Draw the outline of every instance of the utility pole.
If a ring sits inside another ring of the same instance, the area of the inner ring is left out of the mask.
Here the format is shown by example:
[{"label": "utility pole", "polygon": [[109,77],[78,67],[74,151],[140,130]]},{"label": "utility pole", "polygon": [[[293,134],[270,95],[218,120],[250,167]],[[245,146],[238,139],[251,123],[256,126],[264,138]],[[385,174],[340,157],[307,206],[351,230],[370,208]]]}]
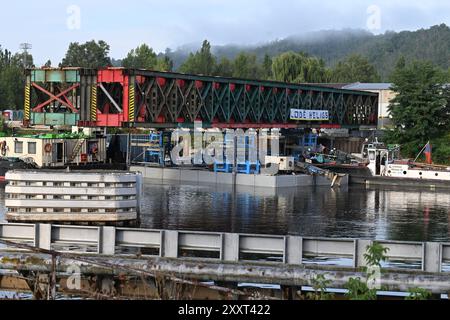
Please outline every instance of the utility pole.
[{"label": "utility pole", "polygon": [[21,45],[20,43],[20,48],[23,52],[23,57],[24,69],[27,69],[28,65],[28,50],[31,50],[32,48],[32,44],[28,43],[22,43]]}]

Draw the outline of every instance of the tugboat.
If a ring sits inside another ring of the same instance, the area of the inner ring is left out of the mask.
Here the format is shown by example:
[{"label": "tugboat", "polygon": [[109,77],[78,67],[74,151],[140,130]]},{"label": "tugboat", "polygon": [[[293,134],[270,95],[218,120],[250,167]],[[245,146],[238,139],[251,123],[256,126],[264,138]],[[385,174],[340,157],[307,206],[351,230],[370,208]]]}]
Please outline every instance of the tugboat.
[{"label": "tugboat", "polygon": [[[437,188],[450,188],[450,167],[423,163],[418,163],[414,160],[400,158],[400,146],[396,145],[388,146],[382,143],[376,141],[372,143],[365,143],[362,149],[362,153],[354,156],[360,160],[352,164],[324,164],[322,167],[338,173],[347,173],[350,177],[350,184],[380,185]],[[424,151],[428,149],[429,157],[431,157],[431,149],[429,143],[420,154]]]},{"label": "tugboat", "polygon": [[[368,165],[364,175],[351,175],[351,182],[356,183],[370,185],[412,186],[417,187],[440,188],[450,188],[450,167],[431,164],[431,160],[427,163],[419,163],[414,160],[408,159],[400,159],[400,146],[387,147],[382,144],[378,143],[367,146],[367,153]],[[431,145],[428,143],[421,153]],[[429,151],[431,157],[431,147]]]}]

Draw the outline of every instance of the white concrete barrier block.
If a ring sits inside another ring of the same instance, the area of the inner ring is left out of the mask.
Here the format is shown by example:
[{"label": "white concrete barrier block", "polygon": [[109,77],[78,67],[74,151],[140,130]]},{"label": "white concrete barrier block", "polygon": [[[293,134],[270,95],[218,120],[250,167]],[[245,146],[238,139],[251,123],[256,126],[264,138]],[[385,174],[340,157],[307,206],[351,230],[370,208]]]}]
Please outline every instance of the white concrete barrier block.
[{"label": "white concrete barrier block", "polygon": [[163,243],[161,252],[161,256],[167,258],[178,258],[178,247],[179,235],[178,231],[163,231]]},{"label": "white concrete barrier block", "polygon": [[425,245],[424,252],[423,271],[437,273],[437,272],[441,272],[442,266],[442,247],[440,243],[434,243],[428,242],[423,245]]},{"label": "white concrete barrier block", "polygon": [[52,232],[52,226],[49,224],[37,224],[36,227],[36,231],[37,233],[35,239],[36,239],[35,244],[38,248],[46,250],[51,250]]},{"label": "white concrete barrier block", "polygon": [[240,238],[239,234],[233,234],[225,233],[224,235],[223,233],[222,255],[222,259],[225,261],[235,262],[239,261],[239,253],[240,249],[239,242]]},{"label": "white concrete barrier block", "polygon": [[114,255],[115,253],[116,237],[116,231],[115,227],[103,227],[101,231],[101,238],[99,246],[99,253],[105,255]]},{"label": "white concrete barrier block", "polygon": [[303,240],[301,237],[295,236],[288,236],[286,239],[286,254],[285,261],[287,264],[296,265],[301,265],[303,261]]},{"label": "white concrete barrier block", "polygon": [[360,239],[362,240],[357,240],[356,245],[356,250],[354,258],[354,266],[359,268],[360,267],[366,267],[367,263],[364,257],[364,256],[367,252],[368,247],[372,245],[374,241],[370,240],[366,240]]}]

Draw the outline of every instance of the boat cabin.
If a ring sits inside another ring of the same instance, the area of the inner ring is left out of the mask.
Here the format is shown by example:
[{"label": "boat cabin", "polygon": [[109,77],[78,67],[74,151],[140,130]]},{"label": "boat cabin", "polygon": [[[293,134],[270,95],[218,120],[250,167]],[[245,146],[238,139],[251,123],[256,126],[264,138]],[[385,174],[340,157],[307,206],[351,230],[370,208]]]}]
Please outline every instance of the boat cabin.
[{"label": "boat cabin", "polygon": [[430,165],[418,163],[408,159],[404,160],[401,160],[400,155],[400,146],[387,146],[378,143],[376,144],[369,144],[367,147],[367,156],[369,163],[368,168],[373,176],[416,179],[417,180],[435,180],[450,181],[450,167],[444,166]]},{"label": "boat cabin", "polygon": [[387,175],[389,165],[393,163],[400,158],[400,146],[396,145],[391,145],[387,146],[383,143],[381,143],[376,138],[374,142],[367,142],[363,144],[361,153],[360,157],[366,160],[368,164],[368,168],[373,176],[383,176]]}]

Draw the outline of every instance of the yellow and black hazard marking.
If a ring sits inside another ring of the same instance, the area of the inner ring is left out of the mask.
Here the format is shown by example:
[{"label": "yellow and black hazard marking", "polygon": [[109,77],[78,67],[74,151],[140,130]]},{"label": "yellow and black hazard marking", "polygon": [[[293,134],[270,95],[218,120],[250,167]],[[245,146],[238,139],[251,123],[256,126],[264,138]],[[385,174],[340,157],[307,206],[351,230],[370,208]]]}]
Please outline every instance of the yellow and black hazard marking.
[{"label": "yellow and black hazard marking", "polygon": [[97,121],[97,86],[95,85],[93,85],[91,91],[91,121]]},{"label": "yellow and black hazard marking", "polygon": [[24,119],[26,120],[30,120],[31,118],[31,87],[28,83],[25,88],[25,98],[24,105],[25,103],[24,110]]},{"label": "yellow and black hazard marking", "polygon": [[132,84],[129,88],[129,117],[128,121],[131,122],[135,122],[135,88]]}]

